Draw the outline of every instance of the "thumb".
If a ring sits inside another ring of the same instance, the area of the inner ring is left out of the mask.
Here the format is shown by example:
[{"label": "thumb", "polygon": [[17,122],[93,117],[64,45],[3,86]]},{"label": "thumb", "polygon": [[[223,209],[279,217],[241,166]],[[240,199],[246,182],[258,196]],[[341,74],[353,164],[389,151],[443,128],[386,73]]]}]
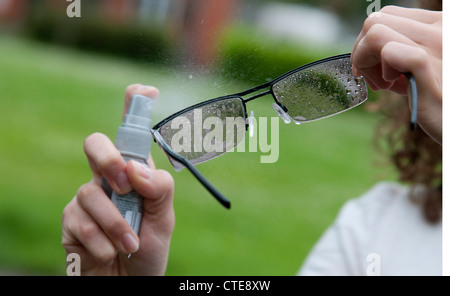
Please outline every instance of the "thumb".
[{"label": "thumb", "polygon": [[152,169],[145,164],[132,160],[127,165],[127,175],[132,186],[145,200],[144,207],[145,205],[145,211],[151,214],[159,214],[172,208],[174,189],[174,181],[171,175],[167,172],[163,170],[158,170]]}]

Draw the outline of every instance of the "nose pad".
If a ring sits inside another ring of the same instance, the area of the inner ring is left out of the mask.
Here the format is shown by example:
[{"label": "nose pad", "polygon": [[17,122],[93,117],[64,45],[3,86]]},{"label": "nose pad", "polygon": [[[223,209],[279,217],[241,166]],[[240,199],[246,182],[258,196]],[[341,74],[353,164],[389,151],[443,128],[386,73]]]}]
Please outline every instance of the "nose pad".
[{"label": "nose pad", "polygon": [[291,118],[290,117],[278,104],[274,103],[273,102],[272,106],[275,111],[283,120],[286,124],[289,124],[291,122]]}]

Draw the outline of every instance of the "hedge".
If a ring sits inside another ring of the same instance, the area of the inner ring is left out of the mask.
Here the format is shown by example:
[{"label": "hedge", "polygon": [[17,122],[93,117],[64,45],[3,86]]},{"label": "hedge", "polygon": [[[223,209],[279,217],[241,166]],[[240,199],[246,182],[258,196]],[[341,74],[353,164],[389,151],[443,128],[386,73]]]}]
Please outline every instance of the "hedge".
[{"label": "hedge", "polygon": [[247,81],[254,84],[263,83],[277,77],[282,74],[288,71],[313,61],[332,55],[337,53],[327,48],[318,48],[312,49],[294,42],[267,36],[253,28],[244,26],[238,26],[230,29],[224,36],[221,43],[219,57],[216,66],[221,75],[228,78]]}]

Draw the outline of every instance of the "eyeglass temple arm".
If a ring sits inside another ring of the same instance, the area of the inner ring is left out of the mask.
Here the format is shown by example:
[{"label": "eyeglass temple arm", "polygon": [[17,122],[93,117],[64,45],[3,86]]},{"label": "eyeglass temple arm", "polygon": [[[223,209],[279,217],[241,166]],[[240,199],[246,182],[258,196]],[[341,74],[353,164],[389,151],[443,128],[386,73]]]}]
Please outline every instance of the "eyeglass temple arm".
[{"label": "eyeglass temple arm", "polygon": [[191,163],[184,158],[183,157],[179,157],[177,158],[171,155],[174,158],[186,166],[186,167],[198,180],[215,198],[218,202],[222,204],[225,208],[230,209],[231,205],[230,201],[213,186]]},{"label": "eyeglass temple arm", "polygon": [[167,145],[164,140],[160,137],[159,133],[155,132],[157,133],[153,133],[154,138],[159,142],[164,150],[168,155],[184,165],[197,179],[214,197],[216,200],[226,208],[229,209],[231,208],[231,202],[212,185],[187,159],[173,152]]},{"label": "eyeglass temple arm", "polygon": [[409,82],[409,87],[411,99],[411,112],[410,127],[411,131],[415,130],[417,126],[417,118],[418,98],[417,85],[416,81],[414,77],[411,73],[404,73]]}]

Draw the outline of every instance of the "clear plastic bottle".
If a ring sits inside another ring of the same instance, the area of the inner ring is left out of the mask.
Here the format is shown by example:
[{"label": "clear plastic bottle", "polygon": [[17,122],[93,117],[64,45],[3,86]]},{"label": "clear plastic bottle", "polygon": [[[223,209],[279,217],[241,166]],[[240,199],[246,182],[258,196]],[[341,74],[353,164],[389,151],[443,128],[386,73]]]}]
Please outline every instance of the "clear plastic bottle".
[{"label": "clear plastic bottle", "polygon": [[[147,160],[149,156],[151,144],[153,138],[150,132],[151,126],[151,121],[150,117],[153,106],[154,100],[150,98],[140,95],[133,95],[129,107],[128,112],[124,117],[122,124],[118,130],[115,144],[126,162],[133,160],[148,166]],[[143,208],[143,198],[134,190],[126,194],[120,195],[113,191],[109,191],[111,199],[123,216],[133,229],[138,236],[139,233]]]}]

